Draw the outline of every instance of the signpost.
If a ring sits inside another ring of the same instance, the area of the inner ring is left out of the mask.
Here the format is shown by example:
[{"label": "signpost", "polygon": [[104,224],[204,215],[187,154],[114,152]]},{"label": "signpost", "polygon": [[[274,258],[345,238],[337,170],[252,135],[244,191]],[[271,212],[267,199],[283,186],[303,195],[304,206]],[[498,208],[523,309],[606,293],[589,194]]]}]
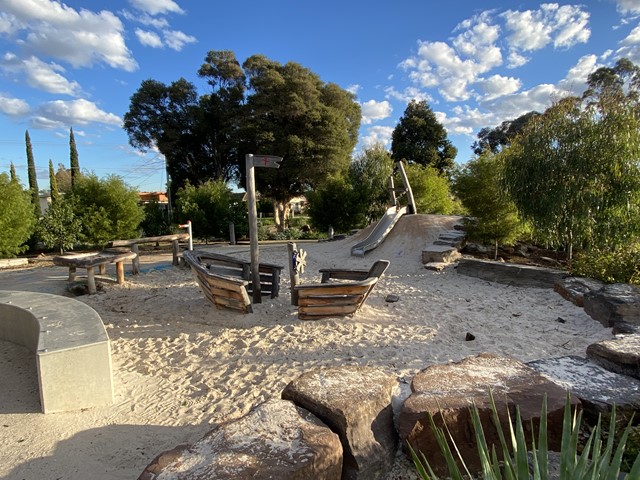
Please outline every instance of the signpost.
[{"label": "signpost", "polygon": [[258,233],[257,216],[257,210],[254,167],[273,168],[279,168],[282,157],[270,155],[258,155],[248,154],[245,156],[246,166],[246,178],[247,184],[246,189],[247,193],[249,224],[250,244],[251,264],[253,295],[253,303],[261,303],[260,273],[258,268],[259,262]]}]

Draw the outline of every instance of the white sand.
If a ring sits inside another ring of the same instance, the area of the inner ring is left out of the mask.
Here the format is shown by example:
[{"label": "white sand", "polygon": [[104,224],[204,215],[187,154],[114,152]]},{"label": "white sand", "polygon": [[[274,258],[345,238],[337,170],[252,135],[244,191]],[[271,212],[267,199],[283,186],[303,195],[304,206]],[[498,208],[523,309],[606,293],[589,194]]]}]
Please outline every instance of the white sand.
[{"label": "white sand", "polygon": [[[319,282],[319,267],[367,268],[378,258],[390,260],[391,266],[356,317],[300,322],[290,301],[286,245],[261,245],[259,260],[284,265],[280,297],[254,306],[254,314],[246,315],[217,310],[206,302],[188,268],[170,267],[170,254],[160,258],[143,255],[143,274],[128,277],[125,285],[106,284],[102,294],[77,297],[101,314],[111,340],[116,403],[109,407],[46,415],[40,413],[33,356],[23,347],[0,341],[0,479],[134,479],[157,454],[180,444],[196,441],[221,421],[238,418],[266,399],[279,396],[285,385],[304,371],[320,366],[365,365],[382,367],[408,383],[413,374],[431,364],[453,361],[485,351],[508,355],[524,361],[572,354],[584,356],[588,344],[611,337],[611,332],[551,289],[517,288],[458,275],[452,267],[438,274],[422,268],[421,249],[454,223],[454,218],[423,215],[403,218],[382,246],[361,258],[349,255],[354,238],[332,242],[297,244],[308,253],[303,282]],[[53,267],[0,273],[0,289],[40,290],[37,275],[64,286],[64,269]],[[212,250],[249,259],[248,246],[208,246]],[[389,479],[415,478],[402,461]],[[34,281],[22,289],[18,280],[32,274]],[[387,294],[400,295],[399,303],[385,303]],[[467,331],[476,336],[475,341],[464,341]]]}]

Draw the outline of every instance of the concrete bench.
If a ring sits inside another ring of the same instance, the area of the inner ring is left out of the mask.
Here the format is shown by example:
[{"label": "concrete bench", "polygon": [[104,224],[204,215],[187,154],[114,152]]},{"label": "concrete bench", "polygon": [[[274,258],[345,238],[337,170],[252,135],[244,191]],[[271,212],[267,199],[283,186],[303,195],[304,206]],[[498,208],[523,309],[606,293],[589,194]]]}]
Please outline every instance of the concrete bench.
[{"label": "concrete bench", "polygon": [[65,255],[63,256],[57,256],[53,258],[53,264],[60,266],[65,266],[69,268],[69,274],[68,281],[71,282],[75,280],[77,268],[85,268],[87,271],[87,283],[89,294],[96,294],[95,273],[95,267],[98,267],[100,274],[104,274],[108,264],[115,263],[116,267],[117,284],[124,284],[124,260],[137,259],[138,253],[131,251],[108,251]]},{"label": "concrete bench", "polygon": [[35,353],[41,406],[43,413],[60,412],[113,404],[113,392],[112,369],[109,338],[101,319],[95,310],[83,303],[66,297],[42,293],[11,291],[0,291],[0,338],[26,347]]},{"label": "concrete bench", "polygon": [[179,246],[179,241],[188,241],[191,236],[187,233],[179,233],[181,234],[164,235],[160,236],[139,238],[124,240],[115,240],[109,243],[111,247],[129,247],[131,251],[136,253],[136,257],[133,258],[132,265],[132,273],[137,275],[140,271],[139,260],[139,245],[152,243],[171,242],[172,244],[172,253],[173,255],[172,264],[177,267],[179,263],[179,255],[180,251]]}]

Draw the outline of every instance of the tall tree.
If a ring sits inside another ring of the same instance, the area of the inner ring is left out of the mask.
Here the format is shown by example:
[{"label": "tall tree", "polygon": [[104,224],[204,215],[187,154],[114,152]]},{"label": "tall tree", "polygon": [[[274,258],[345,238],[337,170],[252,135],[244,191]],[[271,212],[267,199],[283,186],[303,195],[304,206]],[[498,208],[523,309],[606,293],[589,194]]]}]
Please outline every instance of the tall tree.
[{"label": "tall tree", "polygon": [[446,174],[453,168],[457,150],[448,139],[446,130],[443,125],[439,123],[434,113],[425,101],[412,100],[409,103],[392,134],[392,143],[391,147],[393,160],[405,160],[408,164],[415,163],[436,168],[442,174]]},{"label": "tall tree", "polygon": [[566,247],[570,259],[575,245],[606,245],[612,247],[621,242],[629,241],[637,234],[639,209],[638,198],[640,191],[640,120],[635,105],[625,102],[603,104],[601,108],[589,107],[583,110],[581,99],[570,97],[557,102],[541,116],[530,122],[524,133],[515,140],[509,149],[504,151],[505,167],[504,184],[521,214],[532,223],[538,233],[557,246]]},{"label": "tall tree", "polygon": [[59,192],[64,193],[70,193],[72,189],[71,178],[71,174],[70,170],[65,168],[65,167],[62,163],[58,163],[58,168],[55,174],[57,184]]},{"label": "tall tree", "polygon": [[54,204],[58,202],[60,196],[52,160],[50,158],[49,163],[49,177],[50,189],[51,203]]},{"label": "tall tree", "polygon": [[17,177],[14,164],[12,163],[14,162],[10,162],[10,180],[13,182],[17,181]]},{"label": "tall tree", "polygon": [[0,231],[3,233],[0,236],[0,258],[9,258],[21,253],[28,249],[26,243],[32,234],[34,225],[36,220],[30,194],[24,190],[17,180],[11,180],[9,176],[4,173],[0,173]]},{"label": "tall tree", "polygon": [[42,214],[39,199],[39,192],[37,180],[37,176],[30,137],[27,129],[25,136],[26,150],[28,169],[28,176],[29,186],[34,212],[38,219]]},{"label": "tall tree", "polygon": [[472,149],[476,155],[480,155],[486,151],[496,153],[509,146],[513,138],[524,130],[529,121],[541,114],[535,111],[531,111],[513,120],[505,121],[495,128],[486,127],[480,130],[477,136],[478,140],[473,143]]},{"label": "tall tree", "polygon": [[273,199],[276,223],[280,228],[284,228],[284,221],[288,216],[288,200],[316,187],[332,175],[345,172],[350,162],[350,154],[356,145],[361,114],[360,107],[353,95],[334,84],[322,82],[316,74],[296,63],[291,62],[282,65],[261,55],[254,55],[244,62],[243,67],[248,79],[251,93],[247,99],[243,130],[244,141],[242,153],[269,154],[283,156],[280,169],[261,169],[256,178],[257,189],[264,196]]},{"label": "tall tree", "polygon": [[74,186],[76,181],[80,175],[80,169],[77,149],[73,131],[72,126],[70,129],[70,138],[69,142],[70,148],[70,161],[71,179],[71,183],[72,187]]}]

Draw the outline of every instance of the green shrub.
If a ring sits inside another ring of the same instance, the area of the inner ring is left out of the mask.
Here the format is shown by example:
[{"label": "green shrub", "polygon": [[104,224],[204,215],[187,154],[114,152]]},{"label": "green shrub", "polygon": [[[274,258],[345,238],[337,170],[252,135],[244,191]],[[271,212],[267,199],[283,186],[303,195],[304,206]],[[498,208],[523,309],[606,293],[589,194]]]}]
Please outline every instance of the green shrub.
[{"label": "green shrub", "polygon": [[26,243],[33,232],[33,228],[36,221],[34,214],[34,208],[31,202],[31,198],[30,193],[24,190],[17,180],[11,180],[9,176],[4,173],[0,173],[0,230],[2,233],[0,236],[0,258],[9,258],[28,250]]},{"label": "green shrub", "polygon": [[[546,396],[543,401],[537,440],[533,437],[527,443],[518,406],[514,424],[508,411],[510,439],[505,438],[493,396],[490,394],[492,417],[500,438],[500,445],[488,445],[484,433],[476,404],[470,409],[477,447],[482,466],[482,480],[547,480],[549,476],[549,464],[547,440],[547,407]],[[603,432],[600,418],[585,444],[580,445],[582,416],[582,412],[571,411],[570,396],[566,396],[560,457],[559,480],[615,480],[619,478],[623,456],[630,431],[630,421],[615,444],[616,419],[615,406],[612,413],[606,441],[603,441]],[[449,477],[453,480],[461,480],[472,477],[458,451],[447,429],[438,427],[430,415],[429,421],[441,451],[446,460],[449,472]],[[423,452],[418,454],[409,446],[413,460],[420,477],[425,480],[438,480]],[[628,473],[624,478],[631,480],[640,478],[640,456],[636,456]],[[528,444],[532,446],[532,459],[528,454]],[[456,459],[460,460],[462,469],[456,464]],[[498,449],[503,461],[498,460]]]},{"label": "green shrub", "polygon": [[593,278],[608,283],[625,283],[640,284],[640,243],[634,242],[629,244],[607,249],[593,248],[589,250],[580,252],[576,255],[571,264],[571,274]]}]

